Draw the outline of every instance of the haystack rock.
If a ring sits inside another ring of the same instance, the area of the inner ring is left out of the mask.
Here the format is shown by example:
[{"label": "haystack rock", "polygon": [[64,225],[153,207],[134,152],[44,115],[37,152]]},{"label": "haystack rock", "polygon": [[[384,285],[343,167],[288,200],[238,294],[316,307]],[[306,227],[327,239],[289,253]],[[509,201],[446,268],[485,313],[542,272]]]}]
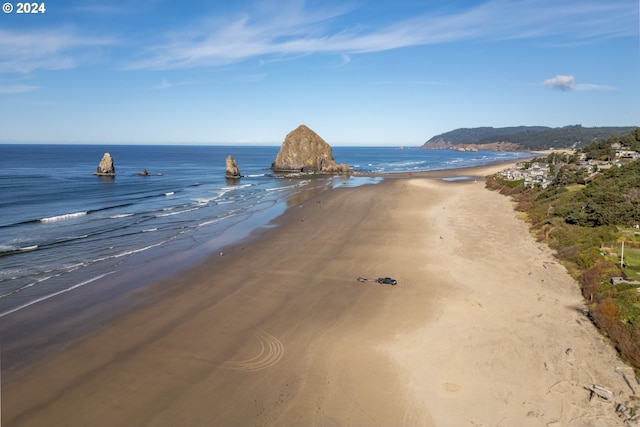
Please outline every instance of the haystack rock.
[{"label": "haystack rock", "polygon": [[103,156],[96,170],[95,175],[106,175],[108,176],[115,175],[115,168],[112,157],[111,157],[110,153],[106,152]]},{"label": "haystack rock", "polygon": [[332,154],[331,146],[313,131],[304,125],[300,126],[288,134],[285,139],[275,160],[272,164],[271,169],[276,172],[299,172],[332,173],[341,174],[350,172],[350,168],[345,164],[336,164]]},{"label": "haystack rock", "polygon": [[226,170],[225,177],[228,179],[237,179],[241,178],[241,175],[236,162],[234,158],[230,155],[228,155],[226,159]]}]

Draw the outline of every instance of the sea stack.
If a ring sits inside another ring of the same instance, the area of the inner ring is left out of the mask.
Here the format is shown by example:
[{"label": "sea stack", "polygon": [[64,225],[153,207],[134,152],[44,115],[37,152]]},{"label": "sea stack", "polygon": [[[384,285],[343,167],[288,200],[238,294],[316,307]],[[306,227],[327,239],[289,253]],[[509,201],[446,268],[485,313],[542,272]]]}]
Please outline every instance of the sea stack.
[{"label": "sea stack", "polygon": [[234,158],[230,155],[228,155],[226,159],[226,170],[225,177],[228,179],[237,179],[241,178],[241,175],[236,162]]},{"label": "sea stack", "polygon": [[271,169],[276,172],[301,172],[322,173],[341,174],[350,172],[350,168],[345,164],[336,164],[332,154],[331,146],[312,130],[305,125],[301,125],[288,134],[285,139],[275,160],[272,164]]},{"label": "sea stack", "polygon": [[115,176],[115,168],[112,157],[111,157],[110,153],[106,152],[103,156],[96,170],[95,175],[106,176]]}]

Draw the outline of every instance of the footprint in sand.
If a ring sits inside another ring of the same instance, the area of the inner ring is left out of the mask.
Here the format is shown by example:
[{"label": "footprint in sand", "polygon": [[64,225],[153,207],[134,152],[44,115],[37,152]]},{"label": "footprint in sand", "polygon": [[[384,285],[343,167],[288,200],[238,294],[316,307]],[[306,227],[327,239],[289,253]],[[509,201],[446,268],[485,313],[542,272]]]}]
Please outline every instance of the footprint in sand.
[{"label": "footprint in sand", "polygon": [[251,372],[265,369],[276,364],[284,355],[284,347],[281,341],[275,337],[263,331],[258,330],[255,335],[260,344],[260,350],[257,355],[249,359],[238,361],[229,361],[224,363],[223,368],[240,370],[248,372]]}]

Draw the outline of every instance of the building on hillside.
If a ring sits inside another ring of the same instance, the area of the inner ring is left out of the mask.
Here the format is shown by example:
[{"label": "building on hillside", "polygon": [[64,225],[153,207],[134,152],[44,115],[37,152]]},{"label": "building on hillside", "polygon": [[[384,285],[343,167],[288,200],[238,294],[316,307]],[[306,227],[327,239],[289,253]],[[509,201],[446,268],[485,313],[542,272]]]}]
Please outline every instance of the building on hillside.
[{"label": "building on hillside", "polygon": [[617,150],[616,153],[616,158],[623,159],[635,160],[639,158],[640,158],[640,153],[630,150]]}]

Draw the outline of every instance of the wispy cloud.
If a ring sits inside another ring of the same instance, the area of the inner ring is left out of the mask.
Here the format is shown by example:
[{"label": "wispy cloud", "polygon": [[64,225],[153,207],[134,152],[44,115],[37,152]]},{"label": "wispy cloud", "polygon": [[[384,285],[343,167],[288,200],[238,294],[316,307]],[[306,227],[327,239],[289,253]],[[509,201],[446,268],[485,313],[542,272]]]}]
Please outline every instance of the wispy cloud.
[{"label": "wispy cloud", "polygon": [[156,90],[165,90],[180,86],[183,86],[193,84],[193,82],[185,81],[181,81],[177,82],[173,81],[170,81],[166,79],[162,79],[159,83],[155,85],[150,87],[149,89]]},{"label": "wispy cloud", "polygon": [[253,74],[243,74],[237,77],[238,80],[242,82],[249,83],[253,83],[262,81],[266,79],[267,77],[267,73],[255,73]]},{"label": "wispy cloud", "polygon": [[634,20],[638,12],[638,5],[628,1],[586,1],[559,2],[552,0],[492,0],[475,7],[448,13],[428,13],[384,25],[364,24],[353,27],[340,27],[340,18],[352,12],[345,7],[333,10],[305,10],[302,2],[291,2],[295,7],[280,7],[270,13],[250,11],[241,16],[228,16],[223,20],[210,20],[172,31],[164,41],[144,49],[143,59],[127,64],[132,69],[165,69],[213,67],[241,62],[253,58],[267,62],[273,59],[292,58],[310,54],[323,53],[340,55],[343,60],[355,54],[388,50],[423,45],[466,41],[487,42],[512,39],[553,37],[563,41],[584,42],[607,38],[637,35],[637,24]]},{"label": "wispy cloud", "polygon": [[94,37],[78,34],[68,29],[56,29],[58,30],[24,31],[16,31],[0,30],[0,73],[17,73],[24,74],[43,69],[53,70],[75,68],[78,64],[78,49],[82,48],[95,47],[113,44],[115,40],[102,37]]},{"label": "wispy cloud", "polygon": [[165,79],[163,79],[160,83],[152,87],[152,89],[157,90],[164,90],[172,87],[176,85],[171,83]]},{"label": "wispy cloud", "polygon": [[111,4],[107,4],[95,2],[94,3],[88,2],[84,2],[80,4],[75,6],[73,10],[78,12],[103,15],[108,14],[121,14],[121,15],[134,13],[130,3],[126,4],[117,5]]},{"label": "wispy cloud", "polygon": [[606,85],[592,84],[587,83],[583,84],[576,84],[575,87],[576,90],[597,90],[595,91],[603,90],[607,91],[612,90],[618,90],[618,88],[614,86]]},{"label": "wispy cloud", "polygon": [[575,79],[573,75],[556,75],[555,77],[545,80],[541,85],[557,90],[562,91],[585,90],[616,90],[616,88],[612,86],[586,83],[587,84],[576,84]]},{"label": "wispy cloud", "polygon": [[12,94],[28,92],[33,91],[40,88],[37,86],[21,84],[14,84],[12,85],[0,85],[0,94]]},{"label": "wispy cloud", "polygon": [[[472,7],[461,7],[461,2],[450,2],[436,12],[426,7],[423,14],[394,19],[392,14],[367,21],[351,3],[332,3],[292,1],[284,3],[254,3],[238,12],[218,12],[215,17],[202,17],[179,24],[158,37],[126,40],[104,35],[94,36],[90,27],[80,31],[81,21],[73,27],[61,27],[36,30],[0,30],[0,73],[29,73],[43,69],[54,70],[75,68],[95,57],[92,53],[106,46],[117,46],[120,64],[123,68],[152,70],[217,68],[254,59],[260,64],[294,60],[315,54],[337,55],[340,66],[349,65],[354,55],[424,45],[472,41],[478,43],[527,38],[548,38],[556,43],[586,43],[607,38],[637,36],[638,3],[625,0],[572,0],[560,2],[556,0],[489,0]],[[114,14],[122,12],[122,6],[90,2],[74,9],[85,14]],[[357,16],[359,24],[346,24]],[[144,7],[153,8],[152,2]]]},{"label": "wispy cloud", "polygon": [[344,66],[350,63],[351,61],[351,56],[346,54],[341,54],[343,55],[340,55],[341,62],[340,63],[338,66]]},{"label": "wispy cloud", "polygon": [[436,81],[414,80],[407,80],[409,81],[401,80],[385,80],[381,81],[367,81],[366,84],[373,85],[408,85],[431,86],[448,86],[449,83],[440,82]]}]

